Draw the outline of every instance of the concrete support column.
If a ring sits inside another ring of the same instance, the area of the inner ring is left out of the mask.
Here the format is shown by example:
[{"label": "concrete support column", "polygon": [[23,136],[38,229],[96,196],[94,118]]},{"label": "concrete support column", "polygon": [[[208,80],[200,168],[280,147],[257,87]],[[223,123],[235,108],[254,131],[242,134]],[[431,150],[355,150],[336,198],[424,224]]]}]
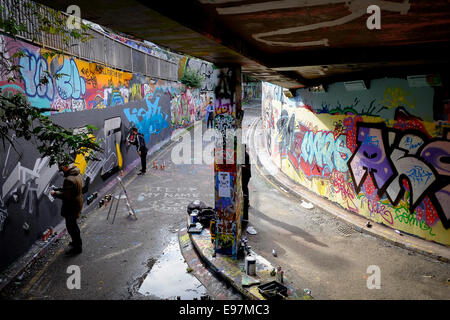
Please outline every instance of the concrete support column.
[{"label": "concrete support column", "polygon": [[232,66],[220,69],[215,91],[214,118],[214,125],[216,138],[215,143],[215,208],[217,216],[216,227],[216,252],[221,254],[232,255],[233,259],[237,259],[238,251],[241,242],[243,202],[240,164],[242,160],[242,137],[241,133],[242,113],[242,99],[241,70],[240,66]]}]

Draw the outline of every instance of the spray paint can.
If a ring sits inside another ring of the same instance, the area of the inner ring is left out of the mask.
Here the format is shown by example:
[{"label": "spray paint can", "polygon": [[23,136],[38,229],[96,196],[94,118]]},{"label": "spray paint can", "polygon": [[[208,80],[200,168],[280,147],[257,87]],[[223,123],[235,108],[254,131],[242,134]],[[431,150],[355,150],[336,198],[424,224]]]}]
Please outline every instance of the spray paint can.
[{"label": "spray paint can", "polygon": [[255,258],[251,256],[247,256],[245,259],[245,270],[246,274],[252,276],[256,275],[256,260]]},{"label": "spray paint can", "polygon": [[195,211],[194,209],[190,215],[190,223],[191,225],[195,225],[197,221],[197,217],[199,212],[196,208]]},{"label": "spray paint can", "polygon": [[279,282],[282,283],[283,283],[283,279],[284,271],[283,272],[281,266],[278,266],[277,269],[277,277]]}]

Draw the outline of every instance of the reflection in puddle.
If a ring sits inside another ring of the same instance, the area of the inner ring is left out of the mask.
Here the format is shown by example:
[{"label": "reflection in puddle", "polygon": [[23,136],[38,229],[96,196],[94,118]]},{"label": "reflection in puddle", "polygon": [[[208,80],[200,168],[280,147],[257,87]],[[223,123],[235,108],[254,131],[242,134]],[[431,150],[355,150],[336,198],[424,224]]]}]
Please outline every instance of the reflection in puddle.
[{"label": "reflection in puddle", "polygon": [[144,295],[151,295],[163,299],[175,299],[179,297],[184,300],[191,300],[195,298],[200,299],[201,296],[207,293],[206,288],[191,274],[187,272],[188,265],[185,262],[180,250],[179,245],[177,240],[172,240],[164,251],[160,259],[154,264],[152,269],[141,285],[138,292]]}]

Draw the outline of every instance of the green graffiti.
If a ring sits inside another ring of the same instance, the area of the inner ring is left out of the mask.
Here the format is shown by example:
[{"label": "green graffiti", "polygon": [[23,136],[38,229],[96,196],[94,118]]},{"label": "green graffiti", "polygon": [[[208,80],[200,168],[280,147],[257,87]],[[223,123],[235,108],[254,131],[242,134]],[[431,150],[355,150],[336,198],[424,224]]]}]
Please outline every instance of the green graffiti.
[{"label": "green graffiti", "polygon": [[[432,231],[432,227],[428,226],[425,221],[418,221],[414,214],[410,214],[409,210],[404,205],[400,204],[396,207],[392,207],[395,209],[395,215],[394,219],[402,223],[410,226],[414,226],[420,228],[420,230],[429,232],[430,236],[436,236]],[[361,193],[357,195],[358,200],[360,200],[362,205],[364,199],[365,200],[368,199],[365,194]],[[383,199],[378,202],[387,206],[390,206],[389,200]],[[409,192],[406,193],[407,200],[409,196]]]},{"label": "green graffiti", "polygon": [[416,218],[414,214],[410,214],[408,209],[402,206],[398,207],[400,208],[396,208],[395,213],[395,220],[397,220],[401,223],[403,223],[407,225],[419,227],[420,229],[424,231],[429,231],[430,236],[435,236],[435,235],[432,231],[432,227],[428,226],[425,222],[426,221],[421,221],[419,222]]}]

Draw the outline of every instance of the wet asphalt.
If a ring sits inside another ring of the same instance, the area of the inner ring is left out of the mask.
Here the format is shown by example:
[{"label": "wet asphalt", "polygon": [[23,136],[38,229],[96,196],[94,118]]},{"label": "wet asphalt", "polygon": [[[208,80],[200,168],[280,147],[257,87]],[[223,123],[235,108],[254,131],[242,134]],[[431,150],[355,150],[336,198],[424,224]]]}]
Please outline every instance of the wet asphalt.
[{"label": "wet asphalt", "polygon": [[[182,139],[156,153],[158,164],[166,163],[166,170],[152,169],[153,160],[148,160],[148,173],[144,176],[137,176],[140,165],[129,175],[123,178],[132,206],[136,213],[137,219],[130,217],[125,201],[121,200],[114,223],[107,219],[109,206],[90,210],[80,221],[84,246],[82,255],[67,258],[62,252],[69,242],[67,235],[59,241],[25,273],[21,281],[11,283],[1,293],[2,299],[130,299],[194,299],[206,295],[217,296],[217,290],[227,291],[224,297],[228,299],[241,299],[231,288],[224,289],[219,279],[210,287],[203,286],[195,277],[194,273],[184,270],[188,267],[179,250],[177,235],[181,229],[186,227],[186,206],[195,199],[200,199],[210,206],[214,206],[213,164],[175,164],[171,160],[179,150]],[[276,266],[281,266],[287,278],[297,287],[310,289],[315,299],[450,299],[450,264],[392,245],[387,241],[355,231],[352,227],[319,208],[304,209],[299,200],[260,174],[260,168],[253,163],[249,187],[250,197],[249,225],[256,229],[257,234],[246,234],[252,249]],[[250,126],[261,116],[260,104],[246,106],[243,124],[244,138]],[[67,289],[68,276],[67,268],[72,265],[80,266],[81,275],[81,289]],[[367,285],[370,275],[368,266],[379,266],[381,277],[381,289],[369,289]],[[191,161],[196,163],[210,143],[204,140],[202,150],[192,148]],[[204,125],[190,131],[191,136],[196,130],[205,130]],[[111,193],[119,194],[118,185]],[[271,253],[274,248],[278,254],[275,258]]]},{"label": "wet asphalt", "polygon": [[[187,205],[198,198],[210,206],[214,206],[214,172],[213,165],[202,164],[202,155],[211,140],[203,142],[203,148],[195,147],[190,137],[197,133],[201,137],[206,128],[202,123],[199,123],[185,135],[177,139],[148,159],[147,174],[143,176],[137,174],[140,169],[140,164],[122,180],[128,194],[131,207],[136,214],[132,217],[123,194],[120,201],[111,202],[101,207],[97,206],[83,214],[80,223],[83,246],[82,254],[70,257],[63,254],[70,240],[68,234],[51,246],[47,253],[36,261],[31,268],[25,271],[21,280],[10,283],[1,293],[1,299],[65,299],[69,300],[90,299],[179,299],[192,300],[216,295],[217,288],[222,288],[220,281],[209,281],[210,289],[206,288],[200,283],[192,272],[188,272],[188,267],[181,253],[178,238],[179,230],[186,227]],[[67,282],[75,283],[71,277],[74,273],[68,273],[69,266],[78,266],[80,271],[81,289],[68,289]],[[187,155],[180,151],[184,141],[191,147],[191,154],[183,159],[189,163],[180,163],[177,156]],[[238,300],[242,297],[229,288],[222,297]],[[119,184],[109,193],[118,198],[121,189]],[[159,169],[152,168],[154,159]],[[165,165],[165,169],[161,170],[160,165]]]},{"label": "wet asphalt", "polygon": [[[249,242],[255,251],[274,265],[283,267],[285,277],[299,288],[309,288],[314,298],[320,300],[411,300],[450,300],[450,264],[397,246],[388,241],[356,230],[332,214],[314,206],[310,209],[302,207],[302,200],[289,192],[281,185],[269,177],[265,169],[256,165],[253,158],[252,175],[249,186],[250,198],[249,225],[254,227],[258,233],[254,235],[248,235]],[[243,126],[247,130],[255,122],[260,125],[261,108],[246,108]],[[253,138],[258,135],[250,135],[250,146],[254,146]],[[374,280],[375,269],[379,277],[379,283]],[[272,256],[272,249],[276,251],[277,257]],[[374,288],[377,283],[380,289]]]}]

